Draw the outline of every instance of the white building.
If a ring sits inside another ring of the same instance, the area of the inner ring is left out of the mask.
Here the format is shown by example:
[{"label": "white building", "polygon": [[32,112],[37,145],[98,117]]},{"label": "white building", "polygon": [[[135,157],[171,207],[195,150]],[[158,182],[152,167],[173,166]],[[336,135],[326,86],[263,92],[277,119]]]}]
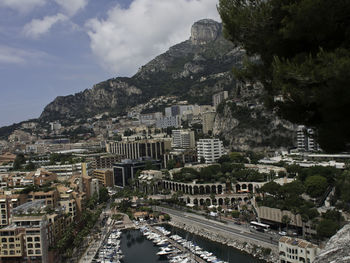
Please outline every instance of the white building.
[{"label": "white building", "polygon": [[213,104],[213,105],[216,109],[218,105],[226,99],[228,98],[228,91],[222,91],[218,93],[217,93],[212,96]]},{"label": "white building", "polygon": [[311,152],[318,151],[319,149],[319,147],[315,139],[315,133],[313,129],[305,127],[304,125],[299,125],[297,131],[297,147],[299,151],[304,151]]},{"label": "white building", "polygon": [[306,263],[312,263],[315,259],[320,250],[318,246],[311,243],[305,240],[285,236],[280,238],[279,243],[279,263],[299,263],[301,262]]},{"label": "white building", "polygon": [[156,127],[159,128],[165,128],[172,127],[179,128],[181,125],[181,120],[179,115],[175,115],[177,116],[164,117],[157,119],[156,123]]},{"label": "white building", "polygon": [[217,161],[221,156],[225,154],[225,153],[222,140],[216,139],[200,139],[197,143],[197,150],[198,160],[200,160],[204,157],[205,163],[213,163]]},{"label": "white building", "polygon": [[195,140],[194,131],[188,130],[174,130],[172,131],[173,147],[178,148],[187,149],[191,149],[195,148]]}]

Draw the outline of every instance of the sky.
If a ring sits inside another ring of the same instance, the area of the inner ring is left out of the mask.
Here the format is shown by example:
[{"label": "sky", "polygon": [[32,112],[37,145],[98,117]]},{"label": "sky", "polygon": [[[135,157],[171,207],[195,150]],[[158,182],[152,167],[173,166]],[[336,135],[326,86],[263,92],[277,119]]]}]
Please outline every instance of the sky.
[{"label": "sky", "polygon": [[220,22],[216,7],[218,0],[0,0],[0,127],[32,118],[39,117],[44,107],[58,96],[63,96],[83,91],[104,80],[120,76],[131,76],[136,73],[138,69],[156,56],[164,52],[171,46],[189,38],[191,26],[194,22],[204,18],[210,18]]}]

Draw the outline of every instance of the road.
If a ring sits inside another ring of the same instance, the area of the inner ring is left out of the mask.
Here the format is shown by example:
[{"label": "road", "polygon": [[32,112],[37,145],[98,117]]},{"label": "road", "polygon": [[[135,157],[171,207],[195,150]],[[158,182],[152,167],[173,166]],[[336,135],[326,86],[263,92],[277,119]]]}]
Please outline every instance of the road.
[{"label": "road", "polygon": [[182,219],[182,221],[188,220],[188,221],[197,223],[201,225],[205,228],[209,227],[213,229],[222,231],[223,232],[228,233],[241,239],[256,241],[253,243],[258,243],[262,245],[262,242],[266,244],[263,245],[270,247],[275,245],[277,249],[278,242],[275,237],[268,234],[257,232],[255,231],[251,233],[249,228],[236,225],[228,223],[226,224],[216,221],[208,219],[203,216],[176,210],[157,206],[155,210],[167,213],[172,216],[175,216]]}]

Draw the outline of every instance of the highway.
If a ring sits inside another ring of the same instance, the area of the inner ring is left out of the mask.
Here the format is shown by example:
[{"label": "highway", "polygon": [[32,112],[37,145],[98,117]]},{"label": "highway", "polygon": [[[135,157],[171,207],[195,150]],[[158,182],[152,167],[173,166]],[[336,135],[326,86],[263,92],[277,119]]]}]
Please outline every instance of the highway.
[{"label": "highway", "polygon": [[249,228],[231,224],[226,224],[212,220],[208,219],[203,216],[191,213],[157,206],[154,210],[160,211],[179,218],[185,223],[185,221],[194,222],[201,225],[205,228],[209,227],[213,229],[228,233],[241,239],[256,241],[253,243],[258,243],[262,245],[262,242],[266,244],[263,245],[270,247],[275,246],[277,250],[278,240],[277,242],[276,237],[266,233],[262,233],[255,231],[251,233]]}]

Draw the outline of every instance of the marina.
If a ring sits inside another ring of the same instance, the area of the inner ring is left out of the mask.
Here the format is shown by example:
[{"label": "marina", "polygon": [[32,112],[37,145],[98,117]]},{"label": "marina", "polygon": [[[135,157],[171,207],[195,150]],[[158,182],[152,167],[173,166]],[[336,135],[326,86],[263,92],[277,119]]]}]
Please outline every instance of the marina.
[{"label": "marina", "polygon": [[121,230],[113,228],[106,234],[95,254],[93,258],[90,262],[103,263],[137,263],[141,262],[154,263],[248,263],[256,263],[260,261],[233,248],[193,235],[186,231],[167,225],[157,225],[139,224],[136,229],[127,229]]}]

